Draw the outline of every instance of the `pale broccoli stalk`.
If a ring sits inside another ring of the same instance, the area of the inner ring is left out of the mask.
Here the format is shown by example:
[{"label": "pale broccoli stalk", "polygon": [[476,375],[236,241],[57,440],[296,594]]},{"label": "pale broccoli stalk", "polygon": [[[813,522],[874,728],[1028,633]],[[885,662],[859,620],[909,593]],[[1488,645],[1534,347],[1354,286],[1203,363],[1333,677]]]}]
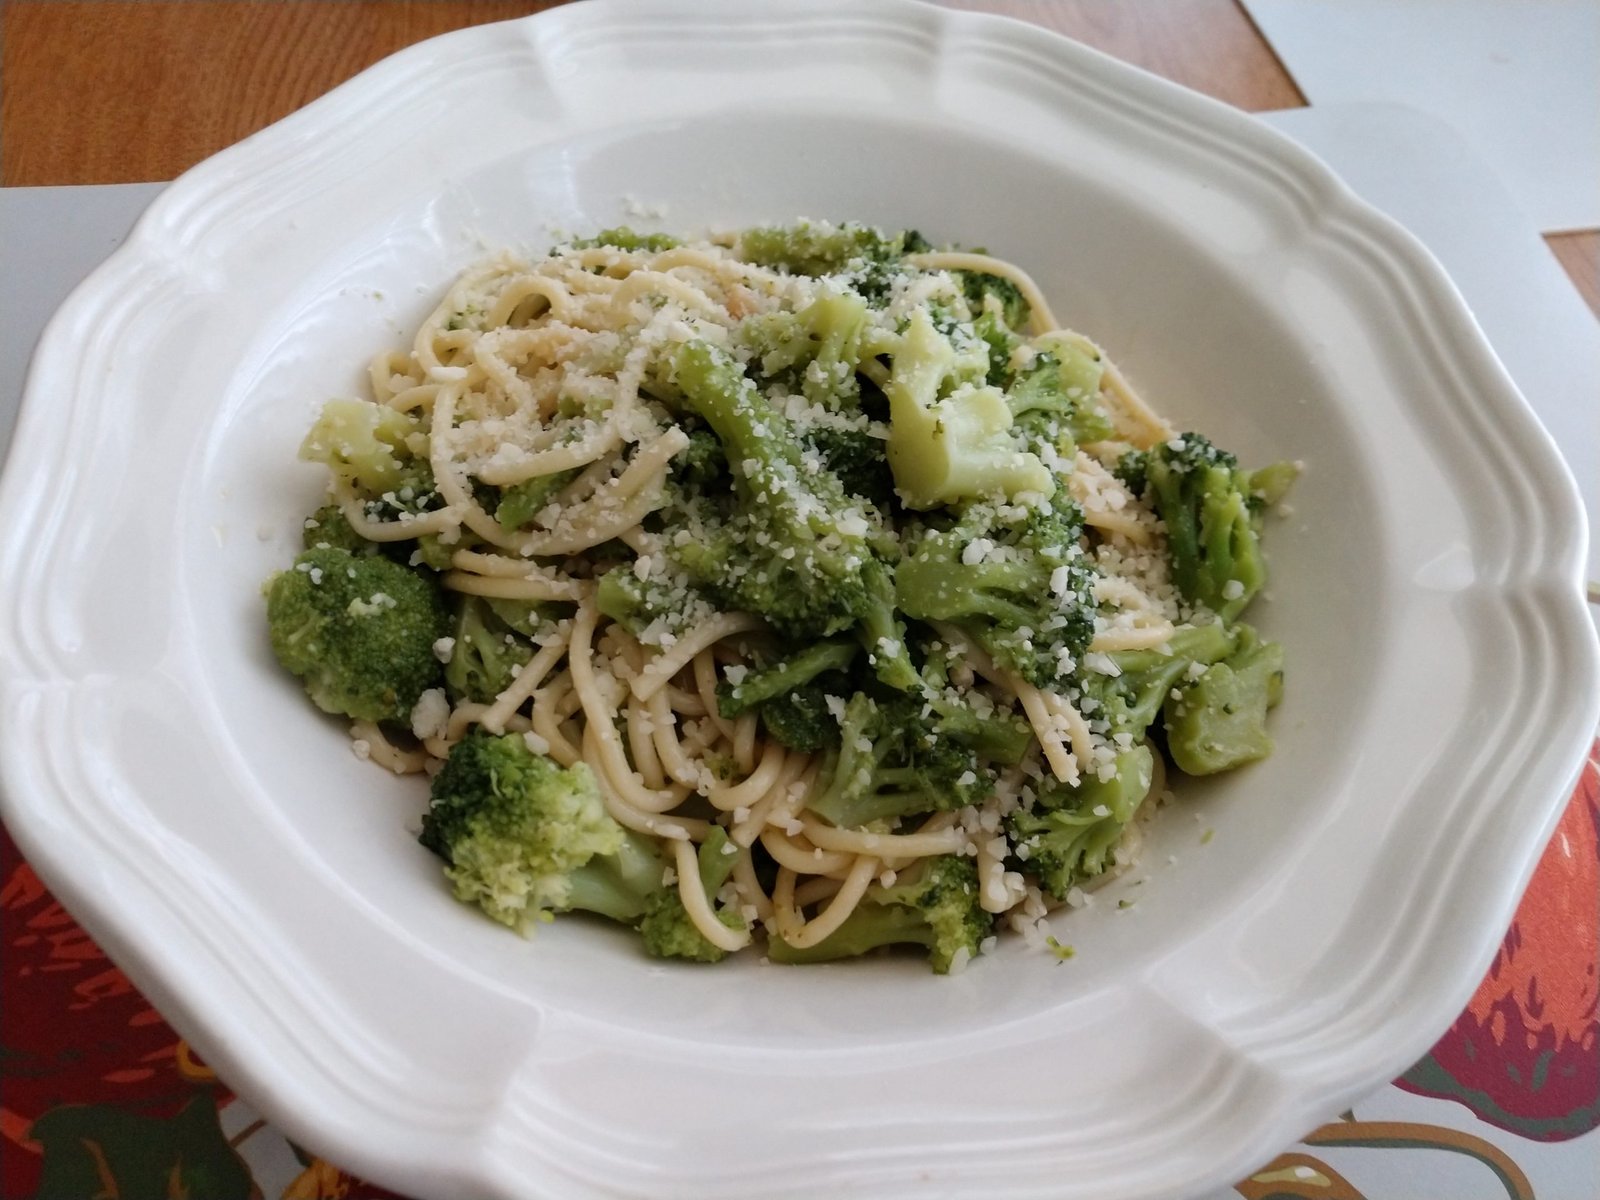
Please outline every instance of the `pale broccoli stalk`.
[{"label": "pale broccoli stalk", "polygon": [[1224,660],[1213,663],[1195,680],[1179,686],[1176,695],[1168,695],[1163,706],[1170,756],[1180,769],[1194,776],[1229,770],[1269,756],[1274,744],[1266,729],[1266,713],[1281,700],[1283,676],[1283,652],[1281,644],[1261,641],[1249,626],[1240,626],[1238,648]]},{"label": "pale broccoli stalk", "polygon": [[1092,772],[1076,786],[1066,786],[1048,778],[1042,785],[1032,805],[1016,810],[1007,820],[1017,868],[1036,879],[1042,889],[1063,900],[1071,888],[1097,876],[1114,864],[1113,851],[1146,795],[1152,782],[1153,756],[1148,747],[1140,743],[1117,756],[1113,773],[1104,779]]},{"label": "pale broccoli stalk", "polygon": [[868,536],[871,528],[860,503],[852,503],[836,476],[824,469],[807,470],[800,436],[727,353],[698,340],[681,345],[673,356],[674,376],[687,404],[711,427],[721,441],[741,503],[738,514],[708,531],[704,540],[675,541],[669,553],[695,580],[710,589],[726,607],[760,614],[784,636],[794,638],[824,637],[852,627],[877,603],[868,575],[874,552]]},{"label": "pale broccoli stalk", "polygon": [[303,440],[299,451],[301,459],[326,464],[340,481],[359,492],[376,498],[403,487],[412,478],[414,461],[426,455],[427,433],[415,416],[390,407],[356,399],[329,400]]},{"label": "pale broccoli stalk", "polygon": [[290,569],[275,574],[264,587],[271,646],[281,665],[300,678],[310,698],[324,711],[376,722],[407,720],[421,693],[442,683],[442,668],[432,648],[446,631],[448,618],[438,587],[429,579],[380,555],[357,555],[330,546],[302,552]]},{"label": "pale broccoli stalk", "polygon": [[[689,917],[676,886],[669,886],[652,894],[638,927],[647,951],[654,956],[710,963],[719,962],[728,952],[707,940]],[[737,849],[721,826],[713,826],[697,855],[700,883],[708,898],[714,899],[729,877],[738,858]],[[745,931],[747,923],[737,910],[729,905],[713,908],[718,920],[732,930]]]},{"label": "pale broccoli stalk", "polygon": [[419,841],[446,861],[446,873],[459,900],[478,905],[488,916],[521,932],[561,911],[583,910],[629,924],[639,921],[662,886],[664,866],[651,842],[627,831],[607,813],[591,770],[581,762],[568,769],[531,750],[522,735],[493,735],[477,729],[457,743],[433,781]]},{"label": "pale broccoli stalk", "polygon": [[776,963],[805,964],[855,957],[888,945],[916,945],[926,948],[932,970],[941,975],[958,969],[980,953],[984,942],[993,931],[994,918],[981,907],[975,863],[969,859],[951,855],[927,859],[902,873],[892,886],[873,885],[841,927],[813,947],[797,949],[775,935],[768,940],[768,957]]},{"label": "pale broccoli stalk", "polygon": [[[915,311],[894,353],[890,377],[884,389],[891,408],[887,455],[898,493],[907,507],[926,510],[980,497],[1013,499],[1025,493],[1049,497],[1055,490],[1054,476],[1035,454],[1019,449],[1012,431],[1012,415],[1003,394],[989,384],[951,378],[958,372],[957,352],[948,339],[935,328],[925,308]],[[980,358],[975,373],[980,380],[987,376],[987,353],[979,342]]]},{"label": "pale broccoli stalk", "polygon": [[849,699],[842,717],[839,750],[828,758],[806,807],[841,828],[857,828],[882,820],[917,813],[953,810],[982,803],[994,790],[994,777],[970,746],[921,715],[921,702],[905,696],[879,703],[861,692]]}]

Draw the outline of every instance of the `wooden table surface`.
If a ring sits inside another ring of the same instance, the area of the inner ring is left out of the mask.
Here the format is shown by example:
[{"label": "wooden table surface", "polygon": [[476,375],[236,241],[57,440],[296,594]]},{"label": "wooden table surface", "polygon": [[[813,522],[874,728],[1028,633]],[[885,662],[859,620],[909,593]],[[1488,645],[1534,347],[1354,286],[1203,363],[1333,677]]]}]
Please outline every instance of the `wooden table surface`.
[{"label": "wooden table surface", "polygon": [[[171,179],[195,163],[310,101],[373,62],[413,42],[458,27],[518,16],[552,6],[551,0],[9,0],[0,11],[3,70],[0,81],[0,185],[13,186],[157,181]],[[1236,0],[953,0],[957,7],[1004,13],[1045,25],[1137,65],[1252,112],[1304,105],[1298,89]],[[1600,230],[1548,237],[1548,242],[1593,310],[1600,315]]]}]

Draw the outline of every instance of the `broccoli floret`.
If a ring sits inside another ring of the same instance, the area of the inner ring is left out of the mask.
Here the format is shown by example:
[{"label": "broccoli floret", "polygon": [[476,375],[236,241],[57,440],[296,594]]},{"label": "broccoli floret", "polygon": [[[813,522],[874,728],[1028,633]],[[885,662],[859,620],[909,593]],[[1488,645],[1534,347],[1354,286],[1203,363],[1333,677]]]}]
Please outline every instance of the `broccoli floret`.
[{"label": "broccoli floret", "polygon": [[1074,787],[1046,780],[1031,807],[1019,808],[1007,820],[1018,869],[1034,877],[1045,891],[1062,900],[1072,887],[1098,875],[1114,864],[1113,850],[1147,794],[1153,775],[1153,757],[1147,746],[1139,744],[1117,756],[1114,771],[1106,780],[1091,774]]},{"label": "broccoli floret", "polygon": [[520,931],[559,912],[584,909],[627,924],[639,920],[662,887],[663,865],[651,842],[625,830],[606,812],[591,770],[582,762],[566,769],[530,749],[520,734],[494,735],[476,729],[455,745],[432,783],[430,805],[423,819],[420,843],[443,858],[457,899],[479,905],[490,917]]},{"label": "broccoli floret", "polygon": [[573,241],[570,246],[575,249],[606,247],[627,251],[643,251],[651,253],[659,253],[680,246],[680,240],[668,234],[658,232],[641,234],[626,226],[621,226],[600,231],[592,237]]},{"label": "broccoli floret", "polygon": [[535,476],[520,483],[499,490],[497,500],[491,507],[497,522],[505,531],[514,531],[529,525],[537,514],[549,505],[554,496],[576,478],[580,471],[578,467],[543,475]]},{"label": "broccoli floret", "polygon": [[1281,644],[1261,641],[1249,626],[1238,627],[1239,646],[1230,656],[1209,666],[1199,678],[1180,688],[1176,696],[1167,695],[1163,707],[1169,751],[1176,766],[1193,776],[1225,771],[1269,756],[1274,744],[1265,727],[1267,711],[1281,699],[1283,675],[1283,650]]},{"label": "broccoli floret", "polygon": [[837,672],[826,674],[763,703],[759,710],[764,730],[783,746],[804,753],[813,753],[840,744],[840,727],[829,706],[830,698],[850,694],[849,678]]},{"label": "broccoli floret", "polygon": [[840,728],[829,707],[829,696],[849,694],[846,671],[860,650],[851,640],[826,640],[787,655],[775,663],[747,674],[738,684],[725,683],[719,687],[719,712],[729,720],[756,706],[767,732],[786,747],[810,753],[838,743]]},{"label": "broccoli floret", "polygon": [[656,571],[641,579],[632,562],[615,567],[600,576],[596,588],[596,604],[601,613],[620,624],[636,637],[642,637],[650,627],[677,632],[691,626],[697,618],[710,615],[715,609],[700,590],[689,581],[670,572]]},{"label": "broccoli floret", "polygon": [[953,810],[983,802],[994,790],[994,777],[970,747],[957,738],[943,735],[937,726],[922,717],[918,701],[904,696],[881,702],[859,692],[848,701],[841,723],[839,750],[827,764],[806,806],[840,828],[859,828],[873,822],[916,813]]},{"label": "broccoli floret", "polygon": [[986,697],[950,686],[950,671],[955,661],[954,651],[940,642],[922,646],[923,659],[921,699],[924,711],[940,734],[954,738],[970,747],[986,762],[1013,765],[1021,762],[1034,741],[1034,732],[1027,722],[1011,714],[996,709]]},{"label": "broccoli floret", "polygon": [[860,339],[869,312],[862,298],[851,293],[828,290],[798,312],[765,314],[748,318],[740,324],[738,334],[767,380],[781,379],[793,390],[798,390],[809,402],[830,410],[855,410],[859,403],[859,385],[855,374],[860,360]]},{"label": "broccoli floret", "polygon": [[858,653],[858,645],[846,640],[835,639],[818,642],[786,655],[771,665],[750,672],[735,683],[725,683],[719,688],[718,707],[723,718],[734,719],[753,706],[761,705],[808,683],[823,673],[847,670]]},{"label": "broccoli floret", "polygon": [[920,689],[920,676],[909,655],[906,627],[896,613],[897,595],[893,574],[881,561],[870,560],[863,567],[862,575],[866,592],[856,633],[878,680],[897,691],[911,692]]},{"label": "broccoli floret", "polygon": [[777,937],[769,938],[768,955],[773,962],[797,964],[821,962],[860,956],[881,946],[905,944],[927,947],[932,970],[945,975],[979,954],[983,942],[993,931],[994,917],[981,908],[976,868],[970,859],[949,855],[928,859],[904,872],[891,887],[872,886],[840,928],[813,947],[798,950]]},{"label": "broccoli floret", "polygon": [[674,457],[671,468],[671,478],[675,486],[687,494],[696,494],[729,489],[731,484],[727,460],[720,441],[711,430],[701,427],[688,430],[689,445]]},{"label": "broccoli floret", "polygon": [[1055,492],[1055,479],[1037,455],[1019,448],[1012,430],[1012,414],[1001,391],[985,383],[989,366],[987,346],[979,340],[975,378],[959,378],[972,369],[969,363],[958,369],[957,350],[935,327],[925,307],[914,313],[892,358],[891,375],[884,390],[891,406],[887,456],[900,498],[909,508],[925,510],[976,498],[1015,498],[1024,493],[1048,496]]},{"label": "broccoli floret", "polygon": [[1187,677],[1194,664],[1211,664],[1231,655],[1239,642],[1238,634],[1219,622],[1178,628],[1167,642],[1169,654],[1151,650],[1113,651],[1108,656],[1119,672],[1115,676],[1092,671],[1081,671],[1079,682],[1085,711],[1107,722],[1112,733],[1125,732],[1137,740],[1155,719],[1174,686]]},{"label": "broccoli floret", "polygon": [[1131,494],[1142,497],[1149,483],[1147,471],[1148,455],[1145,451],[1131,450],[1124,453],[1118,460],[1113,469],[1113,475],[1126,486]]},{"label": "broccoli floret", "polygon": [[[639,929],[646,949],[653,956],[710,963],[719,962],[728,952],[706,939],[689,917],[677,887],[663,887],[649,898]],[[697,853],[700,881],[707,896],[714,899],[729,876],[737,859],[737,850],[721,827],[714,826]],[[730,907],[715,907],[714,911],[719,921],[732,930],[744,931],[748,926],[739,912]]]},{"label": "broccoli floret", "polygon": [[[1218,448],[1200,434],[1189,432],[1151,448],[1143,454],[1144,493],[1166,525],[1168,550],[1174,581],[1185,600],[1207,607],[1229,622],[1243,611],[1264,584],[1266,573],[1259,542],[1258,524],[1252,513],[1250,474],[1240,471],[1233,455]],[[1122,474],[1136,478],[1139,467],[1129,462]]]},{"label": "broccoli floret", "polygon": [[1016,510],[981,504],[969,505],[955,525],[947,529],[927,527],[914,540],[895,572],[898,608],[912,619],[953,621],[975,639],[996,661],[1040,687],[1051,687],[1070,675],[1092,638],[1095,603],[1091,594],[1095,575],[1078,542],[1082,527],[1082,513],[1072,501],[1060,496],[1052,505],[1029,509],[1019,517]]},{"label": "broccoli floret", "polygon": [[801,222],[793,226],[756,228],[742,232],[737,250],[744,260],[796,274],[831,276],[875,306],[882,306],[889,296],[903,256],[932,249],[928,242],[916,231],[890,233],[853,223],[835,225],[825,222]]},{"label": "broccoli floret", "polygon": [[380,552],[381,546],[362,537],[356,532],[338,506],[330,504],[318,509],[305,521],[302,534],[303,549],[332,548],[344,550],[356,555],[367,555]]},{"label": "broccoli floret", "polygon": [[325,711],[372,721],[407,720],[421,693],[442,683],[442,667],[433,652],[434,642],[444,634],[449,620],[438,587],[429,579],[380,555],[354,555],[345,550],[329,547],[304,551],[289,569],[277,573],[265,585],[269,639],[280,664],[300,678],[313,702]]},{"label": "broccoli floret", "polygon": [[388,406],[357,399],[329,400],[302,442],[299,453],[303,460],[324,463],[340,480],[359,491],[375,497],[402,487],[408,480],[414,460],[426,456],[427,434],[418,418]]},{"label": "broccoli floret", "polygon": [[819,276],[843,272],[854,266],[900,258],[904,250],[906,234],[886,235],[882,231],[855,223],[836,224],[803,221],[790,226],[752,228],[742,232],[738,245],[739,256],[748,262],[797,274]]},{"label": "broccoli floret", "polygon": [[894,479],[888,464],[884,440],[863,430],[816,427],[807,434],[807,439],[820,455],[826,468],[837,476],[847,493],[867,500],[881,510],[888,508],[893,501]]},{"label": "broccoli floret", "polygon": [[445,686],[452,701],[468,700],[479,703],[490,703],[515,680],[517,673],[533,655],[533,645],[526,637],[501,618],[486,598],[464,595],[455,600],[455,613],[451,630],[453,645],[444,673]]},{"label": "broccoli floret", "polygon": [[1031,439],[1045,440],[1062,451],[1070,452],[1062,438],[1070,439],[1072,445],[1102,440],[1111,437],[1115,429],[1097,403],[1103,364],[1101,353],[1088,340],[1072,333],[1051,334],[1046,350],[1036,355],[1031,366],[1017,375],[1006,396],[1018,428]]},{"label": "broccoli floret", "polygon": [[997,311],[986,310],[974,318],[972,325],[973,332],[982,340],[988,349],[989,364],[986,376],[986,382],[997,387],[1005,387],[1012,376],[1011,361],[1020,341]]},{"label": "broccoli floret", "polygon": [[1015,284],[1007,278],[974,271],[961,270],[953,273],[960,281],[964,295],[973,314],[977,317],[984,313],[993,313],[1011,330],[1020,331],[1027,327],[1031,311],[1029,304]]},{"label": "broccoli floret", "polygon": [[704,540],[692,538],[671,547],[672,558],[728,608],[759,613],[784,637],[800,639],[830,635],[852,627],[874,602],[867,567],[875,555],[868,537],[870,526],[860,504],[852,504],[836,476],[824,469],[806,470],[801,439],[728,354],[700,341],[684,343],[674,354],[674,374],[688,404],[710,425],[722,443],[741,503],[739,513],[707,529]]}]

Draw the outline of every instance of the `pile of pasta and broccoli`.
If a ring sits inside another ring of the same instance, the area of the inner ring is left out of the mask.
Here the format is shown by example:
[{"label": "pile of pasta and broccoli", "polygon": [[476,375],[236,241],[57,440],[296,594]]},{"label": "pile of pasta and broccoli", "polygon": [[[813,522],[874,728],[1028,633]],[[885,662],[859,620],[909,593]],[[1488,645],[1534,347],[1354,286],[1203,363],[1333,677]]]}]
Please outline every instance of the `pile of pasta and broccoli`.
[{"label": "pile of pasta and broccoli", "polygon": [[331,473],[329,500],[305,521],[303,554],[265,584],[271,648],[321,710],[351,719],[356,752],[390,769],[432,778],[420,842],[439,856],[455,896],[519,931],[557,914],[584,910],[637,929],[649,954],[711,963],[758,941],[771,961],[802,963],[856,956],[888,944],[921,947],[936,972],[958,971],[1006,926],[1044,943],[1047,915],[1134,861],[1141,822],[1166,796],[1165,761],[1194,776],[1229,770],[1271,753],[1266,714],[1281,696],[1284,655],[1240,618],[1265,583],[1261,523],[1296,475],[1286,462],[1250,471],[1200,434],[1170,429],[1086,336],[1057,328],[1039,289],[1017,267],[980,253],[935,249],[916,234],[808,222],[689,242],[617,229],[560,245],[531,262],[506,253],[464,274],[405,350],[381,355],[370,367],[372,398],[330,400],[300,450]]}]

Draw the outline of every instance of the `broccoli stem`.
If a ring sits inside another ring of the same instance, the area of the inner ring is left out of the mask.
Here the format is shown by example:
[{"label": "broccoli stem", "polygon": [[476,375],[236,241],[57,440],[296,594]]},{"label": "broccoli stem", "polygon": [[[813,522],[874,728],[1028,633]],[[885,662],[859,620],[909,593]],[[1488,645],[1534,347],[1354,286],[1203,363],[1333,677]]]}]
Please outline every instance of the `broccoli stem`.
[{"label": "broccoli stem", "polygon": [[1229,658],[1211,665],[1200,678],[1163,703],[1169,750],[1176,765],[1191,776],[1226,771],[1269,756],[1274,744],[1265,727],[1266,714],[1282,694],[1283,652],[1279,643],[1255,643],[1252,634],[1250,644]]},{"label": "broccoli stem", "polygon": [[899,691],[909,692],[917,689],[922,681],[907,651],[904,625],[896,616],[896,591],[892,575],[882,563],[873,560],[863,569],[863,578],[867,586],[868,601],[856,632],[860,642],[867,651],[877,678],[886,685]]},{"label": "broccoli stem", "polygon": [[719,693],[718,704],[721,715],[728,719],[736,718],[748,709],[788,693],[830,670],[846,670],[859,652],[859,645],[844,639],[831,639],[818,642],[765,669],[751,672],[738,684]]},{"label": "broccoli stem", "polygon": [[615,855],[597,855],[569,874],[571,889],[561,911],[576,910],[591,912],[630,925],[643,915],[650,896],[662,888],[663,863],[650,840],[628,831]]},{"label": "broccoli stem", "polygon": [[931,949],[937,940],[935,931],[917,910],[899,905],[861,904],[838,929],[812,947],[797,948],[777,937],[769,938],[767,952],[770,961],[786,964],[811,964],[855,957],[887,945],[916,945]]}]

